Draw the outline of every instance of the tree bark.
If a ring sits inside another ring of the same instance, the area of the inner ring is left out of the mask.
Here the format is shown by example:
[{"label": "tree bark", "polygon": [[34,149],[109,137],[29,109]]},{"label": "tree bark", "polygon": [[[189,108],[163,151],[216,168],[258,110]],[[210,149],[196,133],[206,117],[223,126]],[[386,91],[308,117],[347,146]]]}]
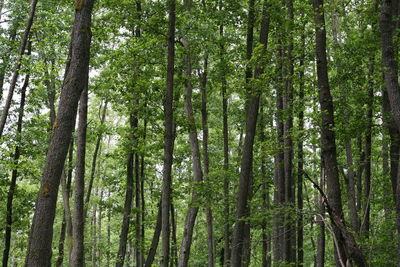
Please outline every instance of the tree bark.
[{"label": "tree bark", "polygon": [[61,94],[58,112],[49,149],[47,155],[45,166],[35,213],[32,225],[26,260],[26,266],[29,267],[39,266],[44,267],[50,266],[51,262],[51,246],[57,196],[61,174],[70,142],[78,104],[80,96],[88,79],[91,36],[91,30],[90,32],[92,10],[95,0],[85,0],[78,2],[82,4],[76,6],[75,20],[71,40],[71,50],[73,51]]},{"label": "tree bark", "polygon": [[9,111],[12,103],[12,99],[19,75],[20,67],[21,69],[22,59],[24,55],[27,45],[36,10],[36,7],[38,0],[32,0],[30,12],[21,41],[18,56],[13,69],[13,73],[8,92],[8,95],[6,101],[0,120],[0,138],[2,137],[3,133],[6,123]]},{"label": "tree bark", "polygon": [[[198,139],[196,125],[192,103],[192,68],[191,55],[190,42],[185,36],[182,40],[184,48],[185,86],[185,100],[184,104],[185,112],[188,124],[189,140],[192,157],[192,168],[194,179],[194,183],[198,183],[203,182],[203,173],[200,158],[200,152]],[[178,267],[186,267],[188,264],[193,234],[194,226],[199,208],[199,207],[195,205],[193,207],[192,203],[196,203],[199,199],[199,197],[196,184],[195,185],[192,190],[192,195],[188,210],[186,215],[182,240],[179,254],[178,263]],[[190,14],[190,0],[184,0],[184,4],[185,10],[188,15]]]},{"label": "tree bark", "polygon": [[74,214],[73,217],[73,245],[70,266],[83,267],[85,262],[84,259],[84,201],[85,167],[86,147],[88,102],[88,84],[84,84],[85,87],[81,94],[79,108],[79,118],[78,127],[76,163],[75,188]]},{"label": "tree bark", "polygon": [[96,171],[97,159],[99,154],[101,142],[103,135],[103,131],[102,126],[104,125],[106,118],[108,101],[106,99],[103,109],[101,117],[100,126],[101,128],[97,136],[94,153],[93,152],[93,156],[90,175],[88,187],[87,191],[84,205],[85,209],[84,211],[85,213],[84,215],[86,219],[86,217],[92,189]]},{"label": "tree bark", "polygon": [[[202,139],[203,147],[203,160],[204,176],[206,183],[209,183],[208,174],[209,176],[209,166],[208,143],[208,137],[209,133],[208,126],[208,120],[207,101],[208,103],[207,94],[208,55],[206,54],[204,57],[204,63],[203,72],[200,76],[200,83],[202,99],[202,106],[201,110],[202,114],[202,123],[203,141]],[[212,210],[210,206],[212,204],[208,202],[206,209],[207,233],[208,257],[208,266],[211,267],[215,266],[215,242],[213,226],[213,219]]]},{"label": "tree bark", "polygon": [[[252,195],[251,189],[252,185],[252,178],[253,148],[257,121],[261,90],[260,88],[250,88],[250,84],[248,84],[249,89],[247,102],[245,139],[243,147],[240,176],[238,197],[237,202],[237,211],[232,243],[231,262],[231,267],[238,267],[242,265],[243,258],[243,252],[249,249],[243,243],[246,223],[244,219],[250,215],[248,203],[249,195]],[[269,23],[268,6],[267,1],[263,1],[262,20],[260,34],[260,44],[263,46],[261,54],[261,59],[266,54],[267,48],[269,28]],[[249,60],[252,55],[254,22],[255,18],[254,0],[250,0],[249,5],[247,40],[247,59]],[[262,61],[257,64],[254,74],[254,79],[259,79],[264,71]],[[247,69],[246,72],[246,77],[247,83],[249,83],[252,71]]]},{"label": "tree bark", "polygon": [[164,141],[164,151],[163,174],[162,197],[161,205],[162,229],[162,256],[161,267],[168,267],[169,262],[170,240],[170,225],[169,220],[171,200],[171,191],[172,179],[171,174],[173,159],[174,137],[173,105],[174,91],[174,72],[175,50],[175,23],[176,19],[175,8],[175,0],[168,0],[168,12],[169,16],[168,33],[167,77],[166,89],[164,101],[164,118],[165,122]]},{"label": "tree bark", "polygon": [[20,146],[24,113],[25,101],[26,95],[26,91],[29,84],[30,75],[27,74],[23,85],[21,89],[21,94],[16,133],[16,138],[18,143],[15,149],[13,160],[14,167],[12,171],[10,184],[9,189],[7,196],[6,213],[6,217],[5,234],[4,238],[5,242],[3,253],[3,257],[2,261],[3,267],[8,267],[9,254],[10,250],[12,229],[13,217],[13,202],[17,179],[19,174],[18,173],[18,166],[21,153]]},{"label": "tree bark", "polygon": [[353,259],[357,265],[366,266],[364,255],[362,254],[361,250],[355,242],[353,234],[347,231],[345,227],[342,205],[338,169],[334,124],[334,110],[332,98],[329,85],[327,60],[326,49],[326,35],[324,14],[323,5],[323,0],[314,0],[313,4],[315,15],[316,56],[317,64],[317,71],[319,95],[322,122],[321,129],[321,149],[327,183],[327,200],[330,204],[326,203],[332,223],[332,227],[335,241],[336,253],[335,258],[338,264],[350,264]]},{"label": "tree bark", "polygon": [[[395,51],[394,52],[393,33],[395,24],[392,18],[392,11],[397,3],[397,1],[387,0],[382,0],[380,23],[381,33],[382,62],[384,75],[384,81],[387,92],[393,118],[398,132],[400,132],[400,89],[398,81],[398,68]],[[400,181],[400,172],[398,168],[396,171],[397,172],[395,180],[395,193],[396,215],[396,223],[398,234],[398,256],[397,265],[400,266]],[[398,154],[398,151],[394,152]]]},{"label": "tree bark", "polygon": [[[116,265],[118,267],[124,266],[126,251],[127,241],[131,216],[131,213],[133,201],[134,181],[134,164],[135,152],[136,148],[130,148],[128,154],[127,169],[126,192],[124,206],[124,212],[122,226],[120,236],[119,245],[119,249],[117,254]],[[132,112],[130,116],[130,127],[131,131],[130,140],[136,142],[135,132],[137,128],[138,124],[137,115]]]},{"label": "tree bark", "polygon": [[298,114],[298,132],[299,132],[297,148],[297,208],[299,212],[297,219],[297,266],[302,267],[304,264],[304,253],[303,249],[304,233],[304,229],[303,222],[304,224],[303,213],[303,180],[304,158],[303,140],[304,138],[304,111],[305,107],[304,98],[305,69],[304,71],[305,65],[304,63],[305,59],[305,23],[304,23],[301,35],[301,50],[299,66],[299,92],[298,97],[301,104],[299,113]]},{"label": "tree bark", "polygon": [[159,239],[161,232],[161,203],[159,203],[159,205],[156,223],[154,232],[152,240],[150,247],[144,266],[147,267],[151,267],[152,265],[156,254],[159,241]]}]

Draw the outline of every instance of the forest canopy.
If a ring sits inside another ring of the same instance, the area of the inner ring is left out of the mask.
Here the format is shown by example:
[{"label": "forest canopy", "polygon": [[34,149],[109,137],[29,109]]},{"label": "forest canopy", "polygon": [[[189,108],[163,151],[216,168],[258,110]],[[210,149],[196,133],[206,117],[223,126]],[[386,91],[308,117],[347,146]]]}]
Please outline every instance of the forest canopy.
[{"label": "forest canopy", "polygon": [[283,266],[400,266],[400,94],[398,66],[400,58],[400,2],[395,0],[164,0],[0,0],[0,248],[3,267],[92,266],[180,267],[195,266],[222,267]]}]

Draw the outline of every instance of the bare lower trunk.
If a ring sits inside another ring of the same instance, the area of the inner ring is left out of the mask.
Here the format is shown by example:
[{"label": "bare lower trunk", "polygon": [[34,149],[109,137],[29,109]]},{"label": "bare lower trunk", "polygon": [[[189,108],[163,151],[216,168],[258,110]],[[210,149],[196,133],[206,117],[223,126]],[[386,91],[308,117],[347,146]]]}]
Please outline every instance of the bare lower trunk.
[{"label": "bare lower trunk", "polygon": [[84,265],[84,216],[84,191],[86,147],[87,125],[88,99],[88,84],[86,84],[84,89],[80,98],[79,117],[78,127],[76,163],[75,190],[74,212],[73,221],[73,247],[71,255],[71,259],[70,266],[83,267]]},{"label": "bare lower trunk", "polygon": [[92,10],[95,0],[85,0],[83,5],[77,5],[74,25],[71,40],[71,50],[73,51],[69,66],[66,75],[61,93],[58,112],[49,149],[47,155],[39,194],[34,217],[33,219],[27,252],[26,263],[26,267],[32,267],[37,266],[46,267],[51,265],[51,260],[53,228],[58,190],[62,171],[70,142],[75,120],[77,108],[80,96],[88,79],[91,36],[91,30],[90,32]]},{"label": "bare lower trunk", "polygon": [[7,196],[6,213],[6,222],[5,229],[3,257],[2,261],[3,267],[7,267],[8,265],[10,247],[11,243],[11,239],[13,218],[13,200],[17,182],[18,175],[18,166],[21,153],[20,148],[20,142],[22,130],[22,126],[24,114],[26,92],[29,82],[30,76],[29,74],[25,76],[25,80],[21,90],[21,94],[19,110],[16,135],[18,143],[15,149],[13,160],[13,165],[15,166],[12,171],[10,184],[9,189]]},{"label": "bare lower trunk", "polygon": [[165,122],[164,141],[163,183],[162,188],[161,215],[162,213],[162,256],[161,267],[168,267],[169,262],[170,242],[170,218],[171,192],[172,179],[171,174],[173,159],[174,137],[173,105],[174,91],[174,72],[175,50],[175,22],[176,18],[175,9],[175,0],[168,0],[168,12],[169,16],[168,35],[167,78],[164,106],[164,118]]}]

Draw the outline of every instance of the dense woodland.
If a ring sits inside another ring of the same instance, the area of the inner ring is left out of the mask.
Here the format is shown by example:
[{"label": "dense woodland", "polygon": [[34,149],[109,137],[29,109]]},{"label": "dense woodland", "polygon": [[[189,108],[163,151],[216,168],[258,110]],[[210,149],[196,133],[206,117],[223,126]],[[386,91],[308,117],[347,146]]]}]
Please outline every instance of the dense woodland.
[{"label": "dense woodland", "polygon": [[398,66],[400,58],[400,1],[396,0],[164,0],[0,0],[0,248],[3,267],[91,266],[234,267],[263,266],[400,266],[400,94]]}]

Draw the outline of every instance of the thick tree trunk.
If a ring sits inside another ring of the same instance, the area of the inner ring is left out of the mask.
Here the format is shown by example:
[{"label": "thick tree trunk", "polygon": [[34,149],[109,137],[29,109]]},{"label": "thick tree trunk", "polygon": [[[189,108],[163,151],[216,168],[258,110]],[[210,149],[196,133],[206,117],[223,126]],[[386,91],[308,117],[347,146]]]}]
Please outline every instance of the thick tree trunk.
[{"label": "thick tree trunk", "polygon": [[[395,7],[394,5],[398,4],[398,1],[390,0],[382,0],[380,23],[381,34],[382,61],[384,76],[384,80],[393,117],[394,122],[397,127],[397,132],[400,132],[400,89],[398,81],[398,66],[394,49],[393,36],[394,24],[392,16],[392,11]],[[398,261],[397,265],[400,266],[400,181],[400,172],[398,168],[397,171],[396,178],[393,177],[395,186],[396,221],[398,236]]]},{"label": "thick tree trunk", "polygon": [[361,250],[355,242],[353,234],[347,231],[345,225],[342,207],[336,150],[336,145],[334,127],[334,111],[332,97],[329,85],[327,60],[326,49],[326,35],[324,14],[323,5],[323,0],[314,0],[313,3],[315,15],[316,49],[317,71],[319,95],[319,99],[321,110],[321,149],[327,183],[327,201],[330,203],[324,203],[327,207],[332,223],[333,234],[336,240],[335,244],[336,250],[336,257],[337,264],[350,264],[353,259],[357,265],[366,266],[364,255],[362,254]]},{"label": "thick tree trunk", "polygon": [[175,9],[176,4],[174,0],[168,0],[169,25],[168,26],[168,45],[167,68],[167,81],[164,102],[164,118],[165,122],[164,141],[164,151],[163,174],[162,197],[161,205],[162,223],[162,258],[161,267],[168,267],[169,262],[170,240],[170,225],[169,220],[171,200],[171,191],[172,179],[171,174],[173,159],[174,137],[173,105],[174,91],[174,73],[175,51],[175,22],[176,18]]},{"label": "thick tree trunk", "polygon": [[21,154],[20,147],[22,128],[24,113],[26,93],[27,88],[29,84],[30,75],[27,74],[23,85],[21,89],[21,94],[17,125],[16,136],[18,143],[15,149],[13,160],[14,167],[12,171],[10,184],[9,189],[7,196],[6,213],[6,222],[5,229],[3,257],[2,261],[3,267],[8,267],[9,254],[10,250],[12,229],[13,217],[13,202],[17,179],[19,174],[18,173],[18,169],[19,159]]},{"label": "thick tree trunk", "polygon": [[32,0],[31,7],[29,15],[21,41],[18,56],[13,69],[13,74],[11,79],[7,97],[5,105],[3,109],[2,114],[0,120],[0,138],[2,137],[3,133],[6,123],[9,111],[12,103],[12,99],[19,75],[20,67],[21,69],[22,59],[24,55],[27,45],[36,10],[36,7],[38,0]]},{"label": "thick tree trunk", "polygon": [[75,20],[71,40],[71,50],[73,51],[61,94],[58,112],[49,149],[47,155],[42,181],[31,230],[26,260],[26,266],[29,267],[39,266],[44,267],[50,266],[51,262],[51,250],[53,227],[58,189],[61,175],[71,138],[71,134],[74,127],[75,117],[80,96],[88,79],[91,36],[91,16],[93,5],[96,0],[84,0],[79,2],[76,8]]},{"label": "thick tree trunk", "polygon": [[73,245],[70,266],[83,267],[85,262],[84,259],[84,201],[85,169],[86,147],[87,125],[88,101],[88,84],[85,84],[85,87],[80,98],[79,111],[78,133],[77,140],[76,164],[75,187],[74,215],[73,218]]},{"label": "thick tree trunk", "polygon": [[[253,149],[258,113],[261,91],[259,88],[251,88],[249,82],[252,70],[246,69],[246,79],[249,87],[247,102],[245,139],[243,147],[240,176],[238,197],[237,200],[237,208],[236,221],[233,236],[231,258],[231,266],[237,267],[241,266],[244,259],[243,254],[244,251],[249,250],[244,243],[245,225],[246,223],[244,219],[249,216],[249,208],[248,204],[249,196],[252,195],[252,175]],[[268,6],[267,1],[263,1],[262,20],[260,34],[260,43],[263,47],[261,54],[261,59],[266,54],[267,48],[269,28],[269,23]],[[250,0],[249,5],[247,43],[247,58],[250,59],[252,55],[254,22],[255,18],[254,0]],[[263,74],[264,69],[262,63],[257,64],[254,74],[254,78],[257,79]]]}]

